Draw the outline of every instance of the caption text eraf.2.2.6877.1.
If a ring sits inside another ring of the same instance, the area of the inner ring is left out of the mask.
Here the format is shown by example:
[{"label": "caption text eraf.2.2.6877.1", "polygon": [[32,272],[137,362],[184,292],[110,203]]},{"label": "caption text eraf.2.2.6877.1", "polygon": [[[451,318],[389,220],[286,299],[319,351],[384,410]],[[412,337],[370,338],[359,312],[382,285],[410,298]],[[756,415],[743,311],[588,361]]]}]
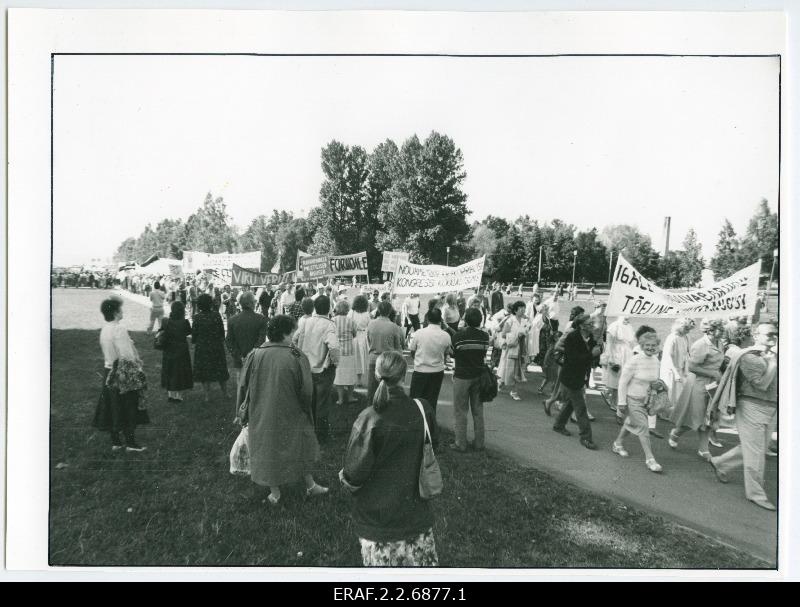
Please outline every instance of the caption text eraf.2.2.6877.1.
[{"label": "caption text eraf.2.2.6877.1", "polygon": [[464,588],[436,587],[416,587],[410,588],[398,586],[393,588],[364,586],[365,587],[334,587],[334,600],[462,600],[466,600]]}]

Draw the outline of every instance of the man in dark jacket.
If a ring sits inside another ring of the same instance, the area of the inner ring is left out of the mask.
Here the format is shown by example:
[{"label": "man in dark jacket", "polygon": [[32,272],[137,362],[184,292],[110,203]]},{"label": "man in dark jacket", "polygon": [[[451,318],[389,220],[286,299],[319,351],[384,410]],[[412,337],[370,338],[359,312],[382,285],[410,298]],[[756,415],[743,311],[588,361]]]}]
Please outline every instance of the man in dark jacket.
[{"label": "man in dark jacket", "polygon": [[571,432],[566,429],[566,424],[574,410],[580,432],[580,441],[583,446],[592,450],[597,448],[592,439],[592,433],[590,421],[587,414],[584,391],[587,374],[591,367],[593,358],[600,355],[600,350],[593,337],[593,322],[590,316],[582,313],[573,320],[573,330],[566,338],[564,344],[564,360],[559,377],[560,383],[560,394],[564,405],[553,427],[554,431],[558,432],[566,436],[571,436]]},{"label": "man in dark jacket", "polygon": [[264,316],[255,312],[255,295],[250,291],[242,293],[240,300],[242,312],[233,316],[228,320],[227,333],[225,341],[234,363],[234,378],[238,385],[238,377],[244,358],[256,347],[262,344],[266,340],[267,320]]},{"label": "man in dark jacket", "polygon": [[491,315],[495,314],[504,308],[504,298],[502,293],[497,282],[493,286],[493,290],[491,294]]}]

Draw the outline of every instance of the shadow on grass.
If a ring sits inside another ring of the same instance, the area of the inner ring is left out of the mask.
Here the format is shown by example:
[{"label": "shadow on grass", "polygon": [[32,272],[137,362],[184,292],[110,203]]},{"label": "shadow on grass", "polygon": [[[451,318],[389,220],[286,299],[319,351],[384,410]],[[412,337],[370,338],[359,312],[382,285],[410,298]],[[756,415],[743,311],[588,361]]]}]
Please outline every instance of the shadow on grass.
[{"label": "shadow on grass", "polygon": [[[200,388],[190,392],[182,405],[169,404],[160,386],[160,353],[152,349],[152,338],[143,333],[131,334],[145,363],[150,386],[148,404],[152,424],[139,430],[139,440],[149,448],[142,455],[112,454],[108,436],[90,427],[98,394],[102,361],[98,340],[100,331],[58,330],[53,332],[51,427],[50,565],[159,566],[360,566],[360,552],[349,514],[350,498],[338,488],[337,478],[350,426],[361,405],[338,410],[333,422],[337,431],[313,473],[320,483],[332,487],[329,496],[307,501],[299,485],[285,490],[282,505],[273,508],[265,500],[267,491],[228,473],[228,452],[239,430],[232,425],[234,403],[217,392],[211,403],[204,403]],[[442,567],[514,567],[765,568],[767,563],[652,516],[587,492],[493,454],[441,454],[446,491],[434,503],[436,545]]]}]

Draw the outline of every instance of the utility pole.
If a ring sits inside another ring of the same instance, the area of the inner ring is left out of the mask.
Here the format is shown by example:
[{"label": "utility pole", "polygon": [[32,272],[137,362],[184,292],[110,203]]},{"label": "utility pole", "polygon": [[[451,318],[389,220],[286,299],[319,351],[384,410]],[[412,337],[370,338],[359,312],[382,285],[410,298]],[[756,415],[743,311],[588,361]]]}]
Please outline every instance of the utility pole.
[{"label": "utility pole", "polygon": [[449,266],[449,262],[450,246],[447,246],[446,248],[447,256],[447,260],[446,265]]},{"label": "utility pole", "polygon": [[613,250],[612,250],[610,251],[609,252],[609,273],[608,282],[610,286],[611,282],[611,281],[613,269]]},{"label": "utility pole", "polygon": [[573,256],[574,256],[573,268],[572,279],[572,284],[574,288],[575,282],[576,264],[578,251],[574,250]]},{"label": "utility pole", "polygon": [[768,297],[772,289],[773,280],[775,267],[777,259],[778,259],[779,251],[776,247],[773,252],[773,261],[771,269],[770,277],[768,285]]},{"label": "utility pole", "polygon": [[539,250],[538,274],[537,283],[541,283],[542,261],[542,254],[543,246],[540,245]]}]

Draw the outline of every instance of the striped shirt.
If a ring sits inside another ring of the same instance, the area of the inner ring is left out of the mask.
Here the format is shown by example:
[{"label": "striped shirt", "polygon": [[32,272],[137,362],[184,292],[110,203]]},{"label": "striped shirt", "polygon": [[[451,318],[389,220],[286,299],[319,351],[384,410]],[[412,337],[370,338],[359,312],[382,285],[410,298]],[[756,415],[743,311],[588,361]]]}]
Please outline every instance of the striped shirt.
[{"label": "striped shirt", "polygon": [[355,326],[352,319],[348,316],[338,315],[333,318],[336,331],[337,338],[339,342],[341,356],[351,356],[355,354],[353,339],[354,341]]},{"label": "striped shirt", "polygon": [[472,379],[479,376],[484,365],[484,361],[489,342],[489,335],[484,331],[471,327],[465,327],[457,332],[453,338],[453,345],[455,364],[454,378],[461,379]]}]

